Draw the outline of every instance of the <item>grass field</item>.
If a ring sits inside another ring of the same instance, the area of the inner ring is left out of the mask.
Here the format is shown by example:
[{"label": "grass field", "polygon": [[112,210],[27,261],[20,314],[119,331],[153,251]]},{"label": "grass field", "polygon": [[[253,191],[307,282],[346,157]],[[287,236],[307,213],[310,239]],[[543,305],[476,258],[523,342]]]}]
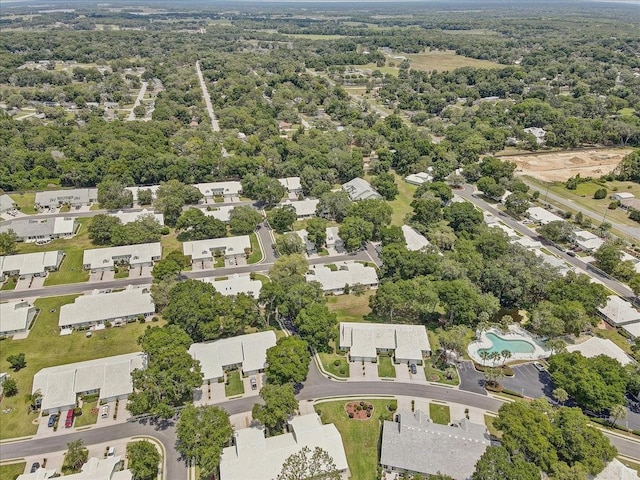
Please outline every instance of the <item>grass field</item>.
[{"label": "grass field", "polygon": [[34,208],[35,200],[35,192],[28,192],[26,193],[11,193],[10,196],[14,201],[21,212],[27,214],[33,214],[38,211]]},{"label": "grass field", "polygon": [[446,425],[450,424],[450,408],[445,405],[441,405],[433,403],[429,403],[429,414],[432,421],[437,424]]},{"label": "grass field", "polygon": [[379,377],[390,378],[395,378],[396,376],[395,368],[391,358],[391,357],[383,354],[378,356],[377,368]]},{"label": "grass field", "polygon": [[610,340],[627,353],[632,354],[631,346],[626,338],[616,330],[604,329],[593,329],[593,331],[597,337],[608,339]]},{"label": "grass field", "polygon": [[446,384],[449,385],[459,385],[459,380],[457,371],[451,380],[447,379],[445,372],[434,367],[430,360],[425,360],[424,365],[425,376],[428,381]]},{"label": "grass field", "polygon": [[339,322],[360,322],[367,321],[363,318],[372,312],[368,302],[370,297],[376,293],[373,291],[367,291],[365,294],[359,297],[353,294],[336,296],[332,296],[327,298],[329,310],[336,313]]},{"label": "grass field", "polygon": [[227,382],[225,382],[225,394],[227,397],[231,397],[243,394],[244,392],[244,387],[242,379],[238,370],[234,370],[234,371],[227,373]]},{"label": "grass field", "polygon": [[[96,395],[95,398],[91,397],[90,396],[89,401],[83,401],[82,410],[82,415],[77,417],[76,417],[74,425],[76,428],[84,426],[94,425],[97,421],[98,415],[98,398]],[[94,413],[93,409],[97,409]]]},{"label": "grass field", "polygon": [[391,404],[398,406],[395,400],[368,400],[373,405],[374,410],[371,418],[366,420],[357,420],[349,419],[344,409],[345,401],[323,403],[315,406],[316,411],[321,415],[323,423],[333,423],[341,434],[345,448],[345,451],[351,474],[351,480],[370,480],[376,478],[376,472],[379,455],[379,444],[381,432],[381,417],[390,419],[392,414],[387,410],[387,406]]},{"label": "grass field", "polygon": [[485,414],[484,417],[485,424],[490,434],[498,438],[502,438],[502,431],[497,429],[494,425],[494,420],[495,422],[496,417],[489,415]]},{"label": "grass field", "polygon": [[[17,381],[19,391],[16,397],[4,398],[0,404],[0,409],[13,409],[11,413],[1,415],[0,439],[30,435],[36,433],[37,425],[31,423],[38,414],[28,414],[23,394],[31,393],[34,374],[43,368],[63,364],[140,351],[137,339],[144,331],[148,325],[137,323],[133,323],[117,328],[111,328],[97,332],[90,338],[86,338],[85,332],[75,332],[67,336],[60,336],[58,326],[59,311],[61,306],[73,302],[77,295],[71,295],[60,297],[49,297],[36,300],[35,305],[40,311],[28,338],[21,340],[8,339],[0,341],[0,371],[11,372],[11,376]],[[26,367],[18,372],[12,372],[6,359],[9,355],[25,353],[27,363]],[[153,325],[160,326],[165,322],[161,320]]]},{"label": "grass field", "polygon": [[401,226],[405,224],[404,220],[408,213],[412,213],[413,209],[410,205],[413,200],[413,196],[417,188],[417,186],[409,184],[401,177],[394,172],[395,182],[398,187],[399,193],[394,201],[389,202],[393,209],[392,218],[392,225]]},{"label": "grass field", "polygon": [[44,282],[45,286],[84,282],[89,281],[89,272],[83,269],[83,251],[75,249],[68,249],[58,271],[50,272]]},{"label": "grass field", "polygon": [[[448,50],[446,51],[431,51],[418,54],[409,54],[403,55],[410,61],[410,69],[430,71],[434,70],[441,71],[448,71],[463,67],[488,68],[500,68],[504,65],[485,60],[480,60],[464,56],[458,55],[453,51]],[[398,64],[402,61],[395,60]]]},{"label": "grass field", "polygon": [[162,248],[163,258],[167,256],[167,254],[173,250],[178,250],[182,252],[182,243],[177,240],[177,235],[175,229],[171,229],[170,233],[162,236],[160,241]]},{"label": "grass field", "polygon": [[345,355],[341,355],[336,353],[319,353],[319,356],[322,363],[324,369],[335,376],[341,378],[349,378],[349,366]]},{"label": "grass field", "polygon": [[17,284],[16,281],[13,277],[8,277],[6,281],[4,282],[0,288],[0,290],[4,291],[7,290],[14,290]]},{"label": "grass field", "polygon": [[296,38],[314,40],[334,40],[344,38],[349,38],[348,36],[342,35],[332,35],[310,34],[283,34],[283,35]]},{"label": "grass field", "polygon": [[263,259],[263,255],[257,237],[256,233],[252,233],[248,236],[250,237],[251,245],[252,252],[247,260],[247,264],[253,264],[258,262]]},{"label": "grass field", "polygon": [[26,462],[21,462],[19,463],[14,463],[10,464],[0,465],[0,478],[3,480],[15,480],[19,475],[23,474],[26,466]]}]

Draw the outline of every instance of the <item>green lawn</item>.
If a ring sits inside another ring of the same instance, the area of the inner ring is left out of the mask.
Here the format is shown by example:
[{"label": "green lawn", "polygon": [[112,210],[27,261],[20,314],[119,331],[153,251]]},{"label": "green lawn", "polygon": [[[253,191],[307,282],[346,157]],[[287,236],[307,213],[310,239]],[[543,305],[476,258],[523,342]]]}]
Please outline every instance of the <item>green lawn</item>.
[{"label": "green lawn", "polygon": [[[0,371],[9,372],[10,367],[6,359],[9,355],[25,353],[27,364],[25,368],[10,375],[17,381],[19,392],[15,397],[5,398],[0,403],[0,409],[14,409],[10,414],[2,414],[0,433],[0,439],[36,434],[37,425],[31,423],[38,414],[28,414],[27,406],[24,402],[24,394],[31,393],[33,375],[43,368],[63,364],[140,351],[137,339],[144,331],[148,325],[137,323],[132,323],[122,327],[108,329],[97,332],[90,338],[86,338],[85,332],[75,332],[67,336],[60,336],[58,328],[59,311],[61,306],[73,302],[77,295],[71,295],[60,297],[48,297],[35,300],[35,306],[40,310],[28,338],[23,340],[14,340],[8,339],[0,341]],[[166,322],[162,320],[153,324],[159,327]]]},{"label": "green lawn", "polygon": [[424,360],[424,366],[425,376],[428,381],[446,384],[449,385],[458,385],[459,381],[458,374],[454,367],[452,367],[452,372],[456,372],[455,373],[452,379],[447,379],[445,371],[435,368],[431,360]]},{"label": "green lawn", "polygon": [[334,264],[327,264],[324,266],[333,272],[334,272],[338,270],[337,266]]},{"label": "green lawn", "polygon": [[399,193],[395,200],[388,203],[393,207],[392,220],[392,225],[401,226],[405,224],[405,218],[407,214],[412,213],[413,209],[410,205],[413,200],[413,196],[417,188],[417,186],[409,184],[400,176],[394,173],[395,182],[398,187]]},{"label": "green lawn", "polygon": [[450,408],[445,405],[441,405],[433,403],[430,403],[429,408],[429,413],[431,420],[435,423],[443,425],[448,425],[450,422]]},{"label": "green lawn", "polygon": [[231,397],[243,394],[244,392],[244,387],[242,379],[238,370],[234,370],[234,371],[227,373],[227,380],[225,383],[225,394],[227,397]]},{"label": "green lawn", "polygon": [[25,461],[20,463],[14,463],[10,464],[0,465],[0,478],[4,480],[15,480],[19,475],[23,474],[25,470],[26,465]]},{"label": "green lawn", "polygon": [[258,262],[262,260],[263,256],[257,236],[254,232],[249,235],[251,243],[251,248],[252,252],[247,260],[247,264],[253,264]]},{"label": "green lawn", "polygon": [[329,310],[336,313],[339,322],[362,322],[367,321],[364,317],[368,316],[371,312],[369,305],[369,298],[376,292],[372,291],[367,291],[364,295],[360,296],[353,294],[327,297],[328,306]]},{"label": "green lawn", "polygon": [[626,352],[630,354],[632,353],[631,346],[626,338],[622,335],[616,330],[611,329],[593,329],[594,334],[598,337],[603,338],[609,339]]},{"label": "green lawn", "polygon": [[33,214],[38,211],[34,208],[35,200],[35,192],[28,192],[26,193],[11,193],[10,196],[16,204],[18,209],[23,213],[28,214]]},{"label": "green lawn", "polygon": [[114,275],[114,279],[128,278],[129,276],[129,268],[126,266],[118,266],[116,272]]},{"label": "green lawn", "polygon": [[76,235],[69,239],[56,239],[43,246],[32,243],[27,243],[21,242],[17,244],[18,248],[17,253],[29,253],[46,251],[61,250],[65,251],[65,253],[72,251],[82,251],[86,249],[96,248],[89,238],[88,235],[87,226],[90,220],[89,218],[81,218],[76,219],[78,226]]},{"label": "green lawn", "polygon": [[323,366],[326,371],[340,378],[349,378],[349,365],[345,354],[335,353],[335,344],[332,340],[330,343],[334,353],[318,353]]},{"label": "green lawn", "polygon": [[397,406],[397,402],[393,400],[367,400],[375,407],[371,418],[366,420],[357,420],[349,419],[344,409],[345,401],[321,403],[314,407],[320,415],[324,424],[333,423],[340,433],[345,447],[345,451],[351,474],[351,480],[370,480],[376,478],[376,473],[379,455],[379,446],[381,431],[380,418],[391,419],[392,413],[388,411],[387,406],[391,404]]},{"label": "green lawn", "polygon": [[44,285],[47,286],[74,283],[85,282],[89,280],[89,272],[83,269],[83,251],[76,249],[68,249],[58,271],[50,272],[45,280]]},{"label": "green lawn", "polygon": [[502,438],[502,431],[497,429],[494,425],[494,420],[495,422],[496,418],[497,417],[486,414],[484,416],[485,424],[490,434],[498,438]]},{"label": "green lawn", "polygon": [[178,250],[182,252],[182,243],[177,240],[177,235],[175,229],[171,229],[170,233],[161,237],[160,242],[162,247],[163,259],[167,254],[173,250]]},{"label": "green lawn", "polygon": [[[97,396],[87,396],[88,401],[83,401],[82,410],[82,415],[77,417],[74,424],[75,428],[84,426],[93,425],[97,422],[99,408]],[[94,413],[93,409],[96,409]]]},{"label": "green lawn", "polygon": [[254,273],[253,275],[253,279],[261,282],[263,286],[270,282],[270,278],[265,275],[257,273]]},{"label": "green lawn", "polygon": [[218,256],[220,257],[214,257],[214,268],[221,268],[225,266],[225,260],[223,256]]},{"label": "green lawn", "polygon": [[383,354],[378,356],[378,361],[377,365],[378,373],[379,377],[391,378],[395,378],[396,376],[395,368],[391,358],[391,357]]},{"label": "green lawn", "polygon": [[17,284],[17,283],[15,279],[16,278],[10,277],[1,285],[0,290],[14,290]]}]

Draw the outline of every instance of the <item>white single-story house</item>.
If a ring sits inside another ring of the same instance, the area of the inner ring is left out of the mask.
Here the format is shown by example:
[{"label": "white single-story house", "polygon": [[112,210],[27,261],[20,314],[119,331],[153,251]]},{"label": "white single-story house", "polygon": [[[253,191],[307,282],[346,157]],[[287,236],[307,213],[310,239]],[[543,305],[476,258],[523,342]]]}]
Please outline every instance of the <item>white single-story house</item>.
[{"label": "white single-story house", "polygon": [[288,193],[295,195],[301,194],[303,190],[301,184],[300,177],[288,177],[286,178],[282,178],[278,180],[282,186],[286,188]]},{"label": "white single-story house", "polygon": [[216,252],[220,252],[226,259],[241,257],[245,257],[247,251],[250,251],[251,247],[250,237],[247,234],[242,236],[228,237],[187,242],[183,242],[183,254],[191,257],[191,262],[206,260],[211,260],[215,256]]},{"label": "white single-story house", "polygon": [[152,185],[148,186],[142,186],[126,187],[124,188],[132,193],[134,205],[138,203],[138,193],[143,190],[150,190],[152,194],[152,199],[155,199],[157,190],[161,185]]},{"label": "white single-story house", "polygon": [[[123,470],[124,464],[124,458],[118,454],[113,456],[99,459],[94,457],[89,458],[87,462],[81,467],[81,471],[77,473],[64,476],[65,480],[133,480],[133,473],[129,470]],[[48,470],[41,466],[36,472],[18,476],[16,480],[44,480],[55,477],[56,469]]]},{"label": "white single-story house", "polygon": [[0,226],[0,233],[6,232],[10,230],[14,231],[17,237],[18,241],[31,242],[52,240],[58,238],[66,239],[72,237],[75,233],[77,224],[75,218],[69,217],[52,217],[44,219],[20,219],[14,220],[9,224]]},{"label": "white single-story house", "polygon": [[206,216],[215,218],[225,223],[229,222],[230,218],[231,211],[236,207],[232,205],[222,205],[224,206],[219,206],[201,207],[200,209],[204,214]]},{"label": "white single-story house", "polygon": [[1,194],[3,195],[0,195],[0,214],[7,212],[16,208],[16,204],[12,198],[9,195],[5,194]]},{"label": "white single-story house", "polygon": [[539,127],[529,127],[524,129],[524,132],[533,135],[536,139],[536,143],[537,145],[541,145],[545,143],[545,137],[547,132],[543,129]]},{"label": "white single-story house", "polygon": [[339,227],[326,227],[326,247],[335,250],[340,253],[344,251],[344,244],[343,240],[339,236]]},{"label": "white single-story house", "polygon": [[491,228],[496,228],[502,230],[507,236],[509,240],[516,240],[520,238],[520,236],[516,231],[504,224],[500,222],[497,222],[490,225]]},{"label": "white single-story house", "polygon": [[83,254],[83,268],[93,272],[113,270],[116,264],[127,264],[132,267],[152,266],[155,262],[160,260],[162,256],[162,248],[160,242],[155,243],[151,243],[131,245],[85,250]]},{"label": "white single-story house", "polygon": [[341,480],[347,480],[350,475],[342,438],[334,424],[323,424],[317,413],[292,417],[288,422],[289,433],[266,438],[264,428],[254,427],[236,430],[233,437],[233,445],[223,449],[220,465],[220,480],[272,480],[279,475],[285,462],[290,456],[299,452],[306,446],[312,453],[317,446],[328,453],[341,476]]},{"label": "white single-story house", "polygon": [[616,192],[611,195],[611,199],[619,201],[635,198],[634,194],[630,192]]},{"label": "white single-story house", "polygon": [[508,190],[505,190],[504,194],[499,198],[500,203],[505,204],[507,199],[511,194],[512,196],[512,192]]},{"label": "white single-story house", "polygon": [[431,244],[426,237],[425,237],[413,228],[404,224],[401,228],[405,241],[407,249],[411,251],[421,251],[431,246]]},{"label": "white single-story house", "polygon": [[248,273],[244,274],[234,274],[222,279],[217,279],[214,277],[210,277],[199,279],[206,283],[210,283],[215,289],[219,293],[225,296],[234,296],[243,293],[256,299],[258,299],[262,286],[262,281],[251,279],[251,274]]},{"label": "white single-story house", "polygon": [[37,310],[35,306],[24,300],[20,300],[0,304],[0,336],[11,336],[18,333],[22,333],[29,330],[37,314]]},{"label": "white single-story house", "polygon": [[419,172],[414,174],[411,174],[405,177],[405,181],[410,184],[419,186],[425,183],[433,182],[433,177],[430,173],[424,172]]},{"label": "white single-story house", "polygon": [[592,233],[588,231],[582,230],[578,230],[574,232],[574,240],[577,245],[583,250],[588,251],[592,251],[596,250],[605,243],[603,239]]},{"label": "white single-story house", "polygon": [[302,229],[294,232],[295,234],[299,236],[302,241],[304,245],[305,250],[308,255],[316,253],[317,251],[315,243],[309,241],[308,237],[308,233],[306,229]]},{"label": "white single-story house", "polygon": [[298,220],[314,217],[316,214],[316,208],[319,203],[319,199],[308,199],[297,201],[286,200],[280,204],[280,206],[284,206],[288,205],[294,207]]},{"label": "white single-story house", "polygon": [[640,322],[640,313],[632,304],[621,298],[615,295],[610,295],[605,306],[597,308],[601,317],[611,325],[615,327],[632,324]]},{"label": "white single-story house", "polygon": [[352,201],[356,201],[368,199],[382,199],[382,196],[364,179],[357,177],[342,185],[342,190],[347,193]]},{"label": "white single-story house", "polygon": [[242,186],[240,181],[227,181],[225,182],[199,183],[194,185],[202,194],[206,200],[208,199],[212,199],[217,196],[221,197],[225,200],[230,201],[238,198],[242,192]]},{"label": "white single-story house", "polygon": [[634,340],[640,338],[640,322],[629,324],[624,325],[621,327],[632,340]]},{"label": "white single-story house", "polygon": [[85,206],[89,206],[93,203],[97,202],[98,196],[98,192],[97,188],[81,188],[79,189],[59,190],[51,191],[37,192],[35,198],[35,206],[39,208],[56,208],[68,204],[73,207]]},{"label": "white single-story house", "polygon": [[106,293],[95,289],[90,295],[83,295],[75,299],[74,303],[64,305],[60,307],[59,326],[62,332],[68,329],[81,328],[103,328],[106,321],[115,324],[122,323],[142,317],[149,317],[155,313],[155,306],[149,288],[135,288],[129,285],[125,290],[111,293]]},{"label": "white single-story house", "polygon": [[587,477],[591,480],[640,480],[640,476],[637,471],[625,465],[616,458],[610,461],[601,472],[594,477],[591,476]]},{"label": "white single-story house", "polygon": [[401,411],[396,414],[396,421],[384,421],[383,428],[380,461],[382,468],[389,473],[403,473],[427,475],[444,474],[458,480],[470,480],[475,470],[475,465],[490,445],[490,438],[485,425],[475,424],[464,418],[453,426],[437,424],[431,421],[426,413],[420,410],[413,412]]},{"label": "white single-story house", "polygon": [[160,225],[164,225],[164,215],[160,213],[156,213],[151,210],[144,209],[136,212],[129,211],[125,212],[123,211],[119,211],[109,215],[119,219],[123,225],[139,220],[145,216],[152,216]]},{"label": "white single-story house", "polygon": [[43,395],[41,407],[43,413],[58,413],[76,407],[77,395],[99,393],[99,399],[107,402],[125,399],[133,392],[131,373],[136,369],[145,369],[147,365],[147,359],[145,354],[141,352],[133,353],[108,357],[45,368],[36,373],[33,380],[32,394],[38,391]]},{"label": "white single-story house", "polygon": [[58,269],[65,255],[63,251],[50,251],[46,252],[38,252],[26,254],[20,254],[0,257],[0,282],[5,280],[5,276],[18,276],[21,278],[27,278],[33,276],[46,276],[47,272],[54,271]]},{"label": "white single-story house", "polygon": [[341,322],[339,326],[339,348],[344,351],[348,351],[350,361],[376,361],[378,354],[383,353],[394,352],[394,363],[411,363],[422,364],[424,357],[432,354],[426,328],[421,325],[383,324],[376,324],[345,322]]},{"label": "white single-story house", "polygon": [[325,294],[340,294],[344,293],[345,284],[352,288],[356,285],[362,285],[366,287],[373,288],[377,287],[379,281],[375,268],[366,266],[356,262],[349,262],[345,261],[336,265],[337,269],[333,270],[325,265],[311,265],[309,272],[305,275],[306,281],[316,281],[320,283]]},{"label": "white single-story house", "polygon": [[556,221],[564,221],[564,219],[553,213],[541,207],[534,206],[527,209],[526,214],[532,221],[538,224],[544,225]]},{"label": "white single-story house", "polygon": [[532,251],[547,264],[556,268],[559,273],[564,276],[570,271],[574,270],[572,266],[568,264],[562,259],[553,255],[545,253],[541,250],[536,249]]},{"label": "white single-story house", "polygon": [[633,360],[623,350],[610,340],[596,337],[592,337],[584,342],[578,344],[566,346],[566,350],[569,352],[580,352],[584,357],[591,358],[600,355],[604,355],[616,360],[623,366],[633,362]]},{"label": "white single-story house", "polygon": [[542,243],[528,236],[523,236],[513,240],[511,243],[517,244],[521,246],[530,250],[538,250],[542,247]]},{"label": "white single-story house", "polygon": [[225,370],[240,368],[243,375],[252,375],[264,371],[267,365],[266,360],[266,351],[276,345],[275,331],[270,330],[202,343],[195,343],[190,346],[189,352],[192,357],[200,362],[204,380],[216,381],[224,376]]}]

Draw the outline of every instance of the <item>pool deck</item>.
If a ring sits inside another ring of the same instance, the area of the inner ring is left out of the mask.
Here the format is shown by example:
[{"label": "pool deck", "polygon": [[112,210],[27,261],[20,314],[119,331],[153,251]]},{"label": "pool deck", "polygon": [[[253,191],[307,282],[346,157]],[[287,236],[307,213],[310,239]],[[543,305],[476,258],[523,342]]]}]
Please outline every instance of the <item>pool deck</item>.
[{"label": "pool deck", "polygon": [[508,332],[504,333],[496,328],[492,328],[482,333],[479,339],[470,343],[467,350],[469,355],[474,362],[484,366],[498,366],[504,363],[502,358],[494,360],[490,359],[484,360],[479,356],[479,351],[485,349],[489,349],[493,346],[493,342],[487,337],[487,333],[492,333],[504,340],[508,341],[518,340],[525,341],[533,346],[534,350],[532,353],[526,353],[512,352],[512,356],[508,359],[507,363],[515,361],[532,361],[549,357],[550,351],[546,350],[526,331],[516,325],[511,325]]}]

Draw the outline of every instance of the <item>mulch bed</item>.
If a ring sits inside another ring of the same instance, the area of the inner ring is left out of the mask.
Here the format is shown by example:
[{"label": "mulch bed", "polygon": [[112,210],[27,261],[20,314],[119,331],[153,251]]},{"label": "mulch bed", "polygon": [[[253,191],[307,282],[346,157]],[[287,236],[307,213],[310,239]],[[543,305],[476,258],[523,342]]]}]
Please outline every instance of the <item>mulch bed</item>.
[{"label": "mulch bed", "polygon": [[359,420],[367,420],[372,416],[374,407],[370,402],[357,401],[355,402],[350,402],[345,404],[345,410],[349,418]]}]

